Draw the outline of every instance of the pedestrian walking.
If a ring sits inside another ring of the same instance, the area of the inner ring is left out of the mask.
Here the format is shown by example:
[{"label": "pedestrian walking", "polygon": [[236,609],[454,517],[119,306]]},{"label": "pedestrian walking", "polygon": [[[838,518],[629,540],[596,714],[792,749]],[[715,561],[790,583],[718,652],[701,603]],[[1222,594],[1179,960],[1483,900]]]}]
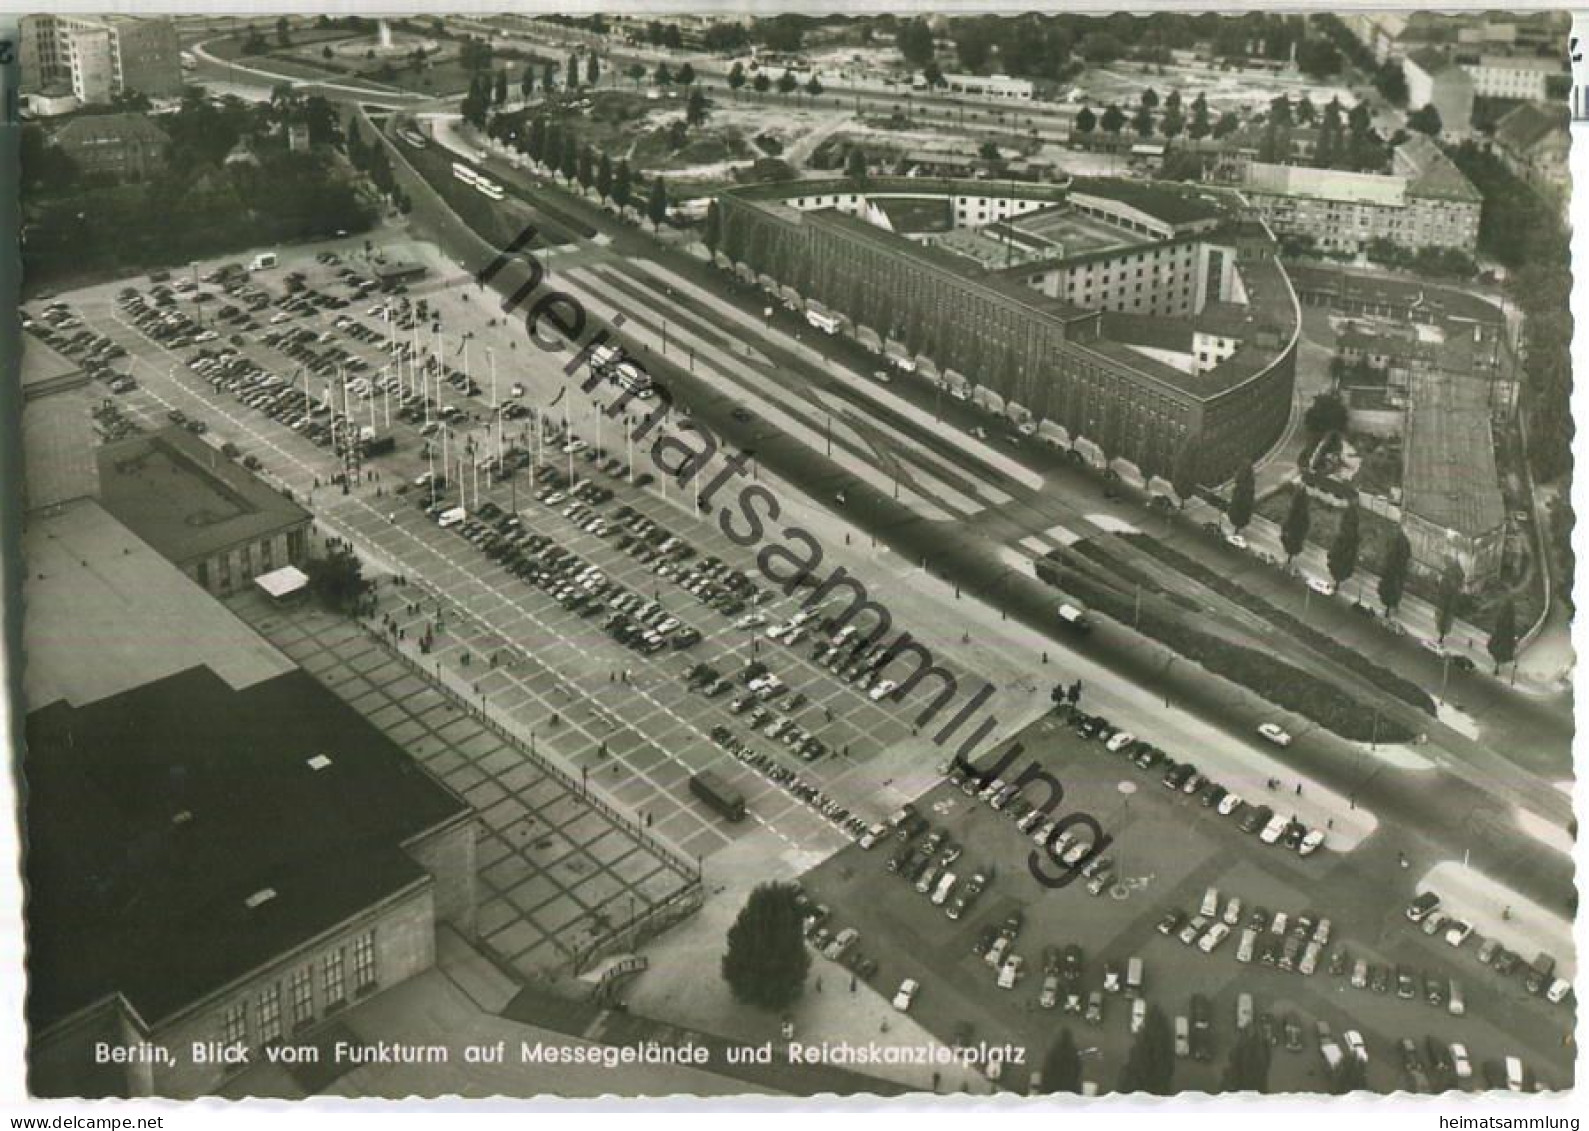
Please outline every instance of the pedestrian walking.
[{"label": "pedestrian walking", "polygon": [[1295,788],[1295,793],[1298,797],[1302,794],[1303,790],[1302,783],[1298,782]]}]

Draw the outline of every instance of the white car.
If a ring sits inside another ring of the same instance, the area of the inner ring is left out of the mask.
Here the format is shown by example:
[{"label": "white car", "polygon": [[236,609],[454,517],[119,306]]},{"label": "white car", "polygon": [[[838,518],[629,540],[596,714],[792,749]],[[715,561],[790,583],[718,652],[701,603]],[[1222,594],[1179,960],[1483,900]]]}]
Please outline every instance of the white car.
[{"label": "white car", "polygon": [[756,612],[744,614],[735,623],[735,627],[743,629],[757,627],[766,623],[768,619],[766,613]]},{"label": "white car", "polygon": [[870,700],[881,701],[894,691],[898,686],[896,681],[889,679],[884,679],[875,686],[869,693]]},{"label": "white car", "polygon": [[994,942],[984,956],[984,960],[989,967],[999,968],[1002,964],[1004,959],[1012,944],[1010,937],[1000,935]]},{"label": "white car", "polygon": [[1333,581],[1309,576],[1306,583],[1309,589],[1324,596],[1331,596],[1335,594],[1336,587]]},{"label": "white car", "polygon": [[1268,740],[1277,745],[1283,747],[1289,747],[1293,740],[1292,736],[1277,724],[1267,722],[1259,725],[1258,732]]},{"label": "white car", "polygon": [[1275,814],[1260,833],[1260,840],[1266,844],[1273,844],[1277,842],[1290,823],[1290,819],[1282,814]]},{"label": "white car", "polygon": [[1222,916],[1223,922],[1233,927],[1240,923],[1243,906],[1241,898],[1237,896],[1229,899]]},{"label": "white car", "polygon": [[1248,543],[1242,534],[1238,532],[1232,532],[1225,535],[1224,539],[1227,544],[1237,549],[1244,550],[1248,549]]},{"label": "white car", "polygon": [[1308,832],[1300,843],[1297,848],[1299,855],[1304,856],[1310,855],[1322,846],[1326,838],[1325,831],[1318,829],[1313,829]]},{"label": "white car", "polygon": [[1356,1030],[1346,1030],[1343,1034],[1343,1039],[1349,1051],[1363,1064],[1368,1063],[1368,1053],[1365,1040],[1360,1032]]},{"label": "white car", "polygon": [[1451,1043],[1450,1052],[1454,1073],[1458,1080],[1466,1080],[1472,1077],[1472,1067],[1466,1047],[1461,1043]]},{"label": "white car", "polygon": [[907,978],[901,984],[893,999],[893,1007],[899,1012],[908,1012],[920,987],[919,982],[915,979]]},{"label": "white car", "polygon": [[934,906],[942,906],[947,900],[958,878],[952,872],[945,872],[938,879],[936,888],[932,891],[931,902]]},{"label": "white car", "polygon": [[1231,933],[1231,927],[1221,922],[1213,924],[1198,942],[1199,949],[1206,953],[1212,953],[1224,940]]},{"label": "white car", "polygon": [[858,842],[860,847],[864,850],[870,850],[887,831],[887,826],[879,823],[868,829],[860,838]]},{"label": "white car", "polygon": [[1017,981],[1023,975],[1024,959],[1019,955],[1011,955],[1004,963],[1000,970],[997,981],[998,987],[1002,989],[1013,989]]},{"label": "white car", "polygon": [[1127,731],[1120,731],[1107,741],[1106,748],[1111,752],[1119,752],[1136,740],[1134,734]]},{"label": "white car", "polygon": [[1056,1007],[1058,1001],[1059,985],[1059,976],[1051,973],[1045,976],[1039,997],[1039,1006],[1044,1009],[1052,1009]]},{"label": "white car", "polygon": [[1222,816],[1228,816],[1232,813],[1243,803],[1243,799],[1235,793],[1229,793],[1218,803],[1217,810],[1218,814]]},{"label": "white car", "polygon": [[1244,964],[1250,963],[1253,959],[1258,932],[1255,928],[1250,927],[1243,930],[1236,954],[1237,961]]},{"label": "white car", "polygon": [[1140,996],[1133,999],[1130,1022],[1130,1032],[1134,1035],[1140,1032],[1144,1028],[1147,1009],[1147,1001]]}]

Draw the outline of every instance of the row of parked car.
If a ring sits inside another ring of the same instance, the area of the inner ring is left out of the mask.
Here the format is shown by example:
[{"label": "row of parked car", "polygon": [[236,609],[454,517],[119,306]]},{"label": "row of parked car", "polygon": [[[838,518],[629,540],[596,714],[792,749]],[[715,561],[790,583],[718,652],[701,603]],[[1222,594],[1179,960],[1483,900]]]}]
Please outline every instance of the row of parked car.
[{"label": "row of parked car", "polygon": [[125,392],[137,386],[130,376],[116,372],[112,363],[126,356],[126,349],[106,336],[83,326],[80,319],[67,303],[55,300],[35,315],[24,309],[19,316],[23,329],[44,344],[78,363],[89,375],[110,385],[113,392]]},{"label": "row of parked car", "polygon": [[[1477,960],[1505,978],[1521,969],[1525,991],[1555,1004],[1566,1002],[1573,992],[1571,981],[1557,975],[1555,958],[1542,951],[1532,963],[1524,964],[1520,956],[1504,947],[1497,939],[1481,939],[1476,949]],[[1405,909],[1407,921],[1418,925],[1425,935],[1432,937],[1441,936],[1454,948],[1459,948],[1475,933],[1469,922],[1441,912],[1441,895],[1429,889],[1417,895]]]},{"label": "row of parked car", "polygon": [[1231,819],[1242,832],[1255,835],[1265,844],[1281,844],[1303,856],[1311,855],[1325,844],[1325,830],[1309,827],[1297,819],[1275,811],[1272,806],[1247,800],[1201,773],[1195,764],[1178,761],[1148,742],[1098,716],[1066,706],[1059,709],[1067,714],[1079,737],[1098,740],[1105,752],[1120,755],[1144,771],[1158,773],[1164,787],[1188,796],[1196,796],[1203,806]]},{"label": "row of parked car", "polygon": [[839,830],[853,839],[862,836],[867,827],[864,820],[794,771],[739,739],[726,726],[718,725],[710,733],[714,742],[744,764],[750,767],[825,818]]}]

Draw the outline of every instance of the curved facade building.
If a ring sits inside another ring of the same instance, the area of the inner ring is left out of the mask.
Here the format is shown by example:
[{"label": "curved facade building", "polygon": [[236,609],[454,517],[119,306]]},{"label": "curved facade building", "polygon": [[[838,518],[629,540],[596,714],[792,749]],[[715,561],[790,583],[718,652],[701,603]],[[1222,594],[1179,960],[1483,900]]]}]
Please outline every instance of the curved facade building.
[{"label": "curved facade building", "polygon": [[888,341],[890,352],[926,360],[956,396],[974,399],[1097,461],[1127,461],[1144,476],[1165,476],[1188,444],[1202,454],[1202,480],[1217,483],[1266,450],[1283,434],[1291,408],[1300,311],[1267,228],[1239,214],[1235,198],[1174,186],[1101,179],[1059,185],[873,178],[752,186],[722,194],[719,250],[734,262]]}]

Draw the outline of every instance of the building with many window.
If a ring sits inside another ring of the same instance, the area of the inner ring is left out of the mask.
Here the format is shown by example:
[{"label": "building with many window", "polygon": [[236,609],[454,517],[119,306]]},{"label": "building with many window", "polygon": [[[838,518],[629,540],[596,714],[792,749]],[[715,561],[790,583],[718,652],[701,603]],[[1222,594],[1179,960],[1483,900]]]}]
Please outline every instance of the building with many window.
[{"label": "building with many window", "polygon": [[80,104],[103,104],[122,94],[137,92],[153,98],[178,96],[182,87],[180,48],[174,23],[166,17],[61,14],[26,16],[21,20],[19,58],[22,71],[22,89],[25,94],[67,86]]},{"label": "building with many window", "polygon": [[[1154,183],[1078,178],[1066,186],[876,177],[865,181],[810,181],[736,189],[721,196],[723,252],[743,270],[842,317],[897,357],[916,359],[954,395],[1002,414],[1028,434],[1147,478],[1167,476],[1179,452],[1194,444],[1204,457],[1204,479],[1218,482],[1267,449],[1283,432],[1291,404],[1299,313],[1268,229],[1244,218],[1232,197]],[[1175,320],[1185,348],[1138,340],[1136,322]]]},{"label": "building with many window", "polygon": [[1570,78],[1563,56],[1559,52],[1549,57],[1524,54],[1506,54],[1456,55],[1456,63],[1471,78],[1475,96],[1509,100],[1544,101],[1553,97],[1553,88],[1560,86],[1563,95]]},{"label": "building with many window", "polygon": [[208,440],[175,426],[103,446],[98,453],[101,500],[109,511],[207,591],[224,596],[242,589],[255,577],[286,565],[302,566],[307,556],[310,513],[288,496],[271,487]]},{"label": "building with many window", "polygon": [[470,939],[475,933],[475,818],[472,808],[339,697],[288,660],[89,498],[32,519],[22,539],[28,580],[25,797],[30,1092],[43,1096],[192,1096],[213,1093],[238,1066],[217,1056],[194,1057],[193,1046],[245,1050],[256,1062],[268,1045],[301,1043],[344,1010],[433,966],[441,924]]},{"label": "building with many window", "polygon": [[1253,161],[1245,166],[1242,193],[1277,234],[1305,237],[1327,250],[1359,251],[1374,240],[1384,239],[1407,249],[1450,248],[1473,254],[1477,245],[1482,195],[1431,139],[1414,133],[1396,149],[1390,174],[1364,173]]},{"label": "building with many window", "polygon": [[1492,139],[1492,147],[1512,172],[1561,205],[1564,212],[1570,197],[1569,153],[1570,145],[1568,109],[1565,105],[1545,106],[1523,104],[1511,110],[1498,121]]}]

